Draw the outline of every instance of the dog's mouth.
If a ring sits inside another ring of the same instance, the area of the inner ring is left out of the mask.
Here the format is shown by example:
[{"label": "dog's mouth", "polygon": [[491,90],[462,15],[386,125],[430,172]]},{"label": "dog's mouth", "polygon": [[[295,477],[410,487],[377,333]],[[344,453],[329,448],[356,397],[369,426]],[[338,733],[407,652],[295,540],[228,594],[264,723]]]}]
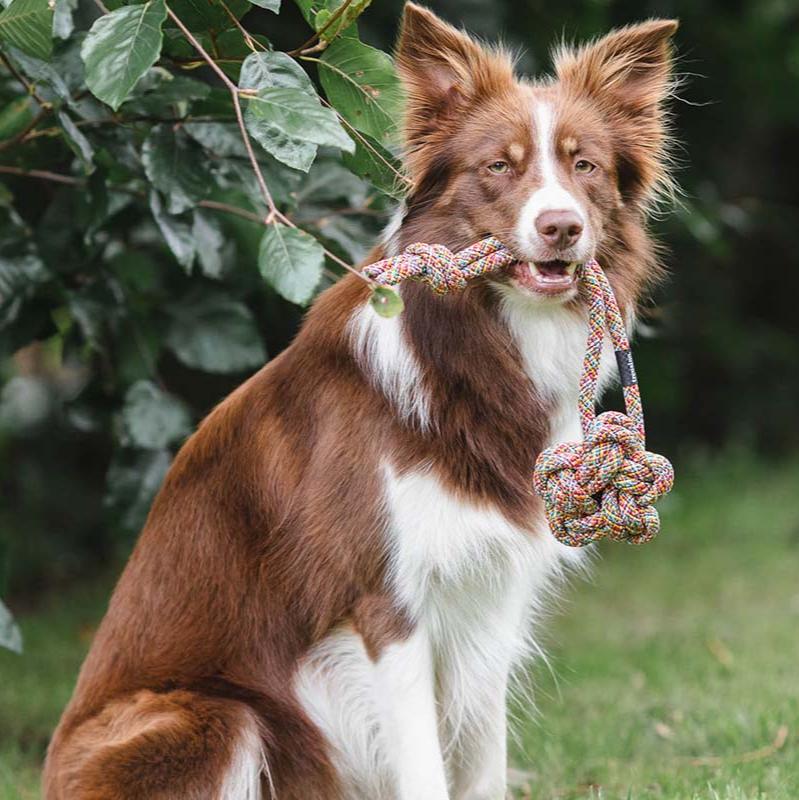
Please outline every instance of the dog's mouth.
[{"label": "dog's mouth", "polygon": [[551,260],[539,262],[515,262],[507,268],[508,275],[518,284],[525,289],[539,294],[552,296],[562,294],[576,286],[576,272],[578,261]]}]

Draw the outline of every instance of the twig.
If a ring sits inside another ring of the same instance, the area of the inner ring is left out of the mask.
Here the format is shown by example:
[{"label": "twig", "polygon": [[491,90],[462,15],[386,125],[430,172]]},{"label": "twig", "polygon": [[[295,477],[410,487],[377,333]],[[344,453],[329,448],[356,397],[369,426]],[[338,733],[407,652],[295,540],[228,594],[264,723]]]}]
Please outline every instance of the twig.
[{"label": "twig", "polygon": [[202,207],[226,212],[260,224],[264,222],[263,217],[253,212],[222,202],[211,200],[201,200],[198,204]]},{"label": "twig", "polygon": [[[298,48],[287,53],[288,55],[293,56],[301,55],[309,48],[334,24],[338,21],[352,2],[352,0],[346,0],[332,15],[326,24],[320,30],[316,32]],[[323,49],[328,45],[324,44]],[[321,41],[319,44],[323,44]]]},{"label": "twig", "polygon": [[27,170],[17,167],[0,165],[0,173],[36,178],[71,185],[81,185],[85,182],[70,176],[43,170],[39,170],[35,169]]},{"label": "twig", "polygon": [[679,760],[692,766],[722,766],[728,764],[740,764],[768,758],[783,748],[788,736],[788,725],[781,725],[777,730],[774,740],[769,744],[755,750],[731,756],[715,756],[717,755],[684,758]]},{"label": "twig", "polygon": [[[104,125],[114,125],[121,126],[139,123],[154,123],[177,124],[192,122],[214,122],[218,121],[227,122],[233,118],[220,115],[203,115],[188,117],[160,117],[139,115],[128,117],[110,117],[105,119],[91,120],[78,120],[73,123],[79,128],[85,128],[100,127]],[[0,143],[0,151],[17,144],[23,144],[38,138],[60,136],[62,132],[59,127],[52,127],[33,129],[44,115],[44,111],[38,118],[26,126],[25,130],[16,135],[13,139]]]},{"label": "twig", "polygon": [[[162,58],[166,58],[173,64],[179,68],[185,70],[193,70],[206,65],[205,59],[184,59],[172,56],[162,54]],[[215,59],[217,64],[242,64],[245,59],[230,57],[228,58],[221,58]]]},{"label": "twig", "polygon": [[[331,109],[335,112],[340,123],[347,128],[347,132],[355,138],[390,170],[398,180],[404,184],[407,188],[410,188],[411,182],[408,177],[399,171],[345,118],[324,98],[320,98],[322,104]],[[320,59],[310,58],[302,58],[302,60],[323,63]]]},{"label": "twig", "polygon": [[14,78],[20,83],[31,96],[35,99],[42,109],[50,107],[50,104],[39,96],[36,91],[35,84],[30,82],[20,73],[9,59],[5,53],[0,50],[0,59]]},{"label": "twig", "polygon": [[[85,186],[87,181],[73,176],[41,170],[32,169],[28,170],[20,167],[0,165],[0,174],[4,173],[17,176],[34,178],[74,186]],[[235,215],[256,223],[263,224],[263,217],[251,211],[219,201],[209,200],[199,200],[197,205],[204,208],[220,211]],[[144,192],[132,188],[111,185],[108,190],[142,197],[146,196]]]},{"label": "twig", "polygon": [[34,138],[27,135],[50,113],[50,108],[42,108],[26,126],[12,138],[0,143],[0,151],[6,150],[26,141],[29,138]]},{"label": "twig", "polygon": [[252,36],[243,26],[235,15],[223,0],[218,0],[234,25],[242,34],[247,44],[254,53],[259,46],[264,51],[268,50],[264,45]]},{"label": "twig", "polygon": [[370,208],[367,204],[359,207],[348,207],[336,209],[331,209],[319,217],[309,221],[309,223],[317,225],[321,223],[329,218],[345,216],[361,216],[384,217],[390,214],[388,210]]},{"label": "twig", "polygon": [[[200,115],[188,117],[164,117],[146,116],[114,117],[92,120],[78,120],[73,123],[79,128],[85,128],[100,127],[106,125],[114,125],[121,126],[142,123],[159,123],[176,125],[199,122],[232,122],[232,117],[220,115]],[[60,135],[61,129],[54,127],[32,131],[25,138],[25,142],[39,137]]]}]

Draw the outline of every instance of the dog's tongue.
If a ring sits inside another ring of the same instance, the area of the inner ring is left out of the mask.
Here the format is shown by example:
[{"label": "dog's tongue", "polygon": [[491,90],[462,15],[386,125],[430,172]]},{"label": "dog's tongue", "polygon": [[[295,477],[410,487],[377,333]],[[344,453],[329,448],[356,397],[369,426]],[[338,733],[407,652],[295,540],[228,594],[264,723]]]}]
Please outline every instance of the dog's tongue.
[{"label": "dog's tongue", "polygon": [[566,261],[555,260],[543,262],[517,262],[509,268],[510,275],[525,287],[543,294],[558,294],[572,287],[575,281],[575,271],[573,265]]},{"label": "dog's tongue", "polygon": [[541,262],[535,262],[535,266],[540,273],[547,276],[558,276],[565,275],[568,262],[557,260]]}]

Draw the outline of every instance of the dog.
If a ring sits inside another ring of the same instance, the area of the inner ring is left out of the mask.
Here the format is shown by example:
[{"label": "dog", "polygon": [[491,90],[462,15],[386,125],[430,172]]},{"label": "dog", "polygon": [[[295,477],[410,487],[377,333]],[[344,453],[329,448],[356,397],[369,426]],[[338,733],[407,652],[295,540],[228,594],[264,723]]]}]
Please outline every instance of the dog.
[{"label": "dog", "polygon": [[[506,795],[506,699],[514,672],[535,649],[534,627],[550,593],[584,555],[554,539],[530,483],[536,456],[547,445],[580,437],[576,395],[588,324],[574,268],[594,256],[602,264],[631,326],[639,301],[662,275],[655,245],[646,230],[647,215],[657,197],[669,189],[667,101],[672,90],[671,41],[677,22],[655,19],[620,29],[582,47],[559,46],[554,55],[554,77],[534,82],[518,79],[508,53],[481,45],[420,6],[406,5],[395,58],[407,95],[404,136],[411,191],[369,262],[421,241],[460,249],[490,234],[504,242],[520,259],[500,275],[481,278],[464,291],[441,298],[419,283],[402,286],[405,313],[389,320],[373,313],[367,284],[349,275],[318,297],[293,344],[219,404],[181,448],[152,507],[147,523],[119,582],[48,751],[44,783],[47,800],[269,800],[499,800]],[[603,386],[615,379],[610,357],[601,369]]]}]

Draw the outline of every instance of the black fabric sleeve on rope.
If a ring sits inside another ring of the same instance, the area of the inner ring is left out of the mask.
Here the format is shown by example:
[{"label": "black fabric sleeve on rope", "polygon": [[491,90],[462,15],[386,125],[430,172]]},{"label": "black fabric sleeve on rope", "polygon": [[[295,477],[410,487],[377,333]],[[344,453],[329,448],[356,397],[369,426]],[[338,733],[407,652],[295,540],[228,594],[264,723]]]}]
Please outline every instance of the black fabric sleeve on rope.
[{"label": "black fabric sleeve on rope", "polygon": [[637,378],[631,352],[628,348],[627,350],[616,350],[615,353],[622,386],[627,387],[631,386],[637,383]]}]

